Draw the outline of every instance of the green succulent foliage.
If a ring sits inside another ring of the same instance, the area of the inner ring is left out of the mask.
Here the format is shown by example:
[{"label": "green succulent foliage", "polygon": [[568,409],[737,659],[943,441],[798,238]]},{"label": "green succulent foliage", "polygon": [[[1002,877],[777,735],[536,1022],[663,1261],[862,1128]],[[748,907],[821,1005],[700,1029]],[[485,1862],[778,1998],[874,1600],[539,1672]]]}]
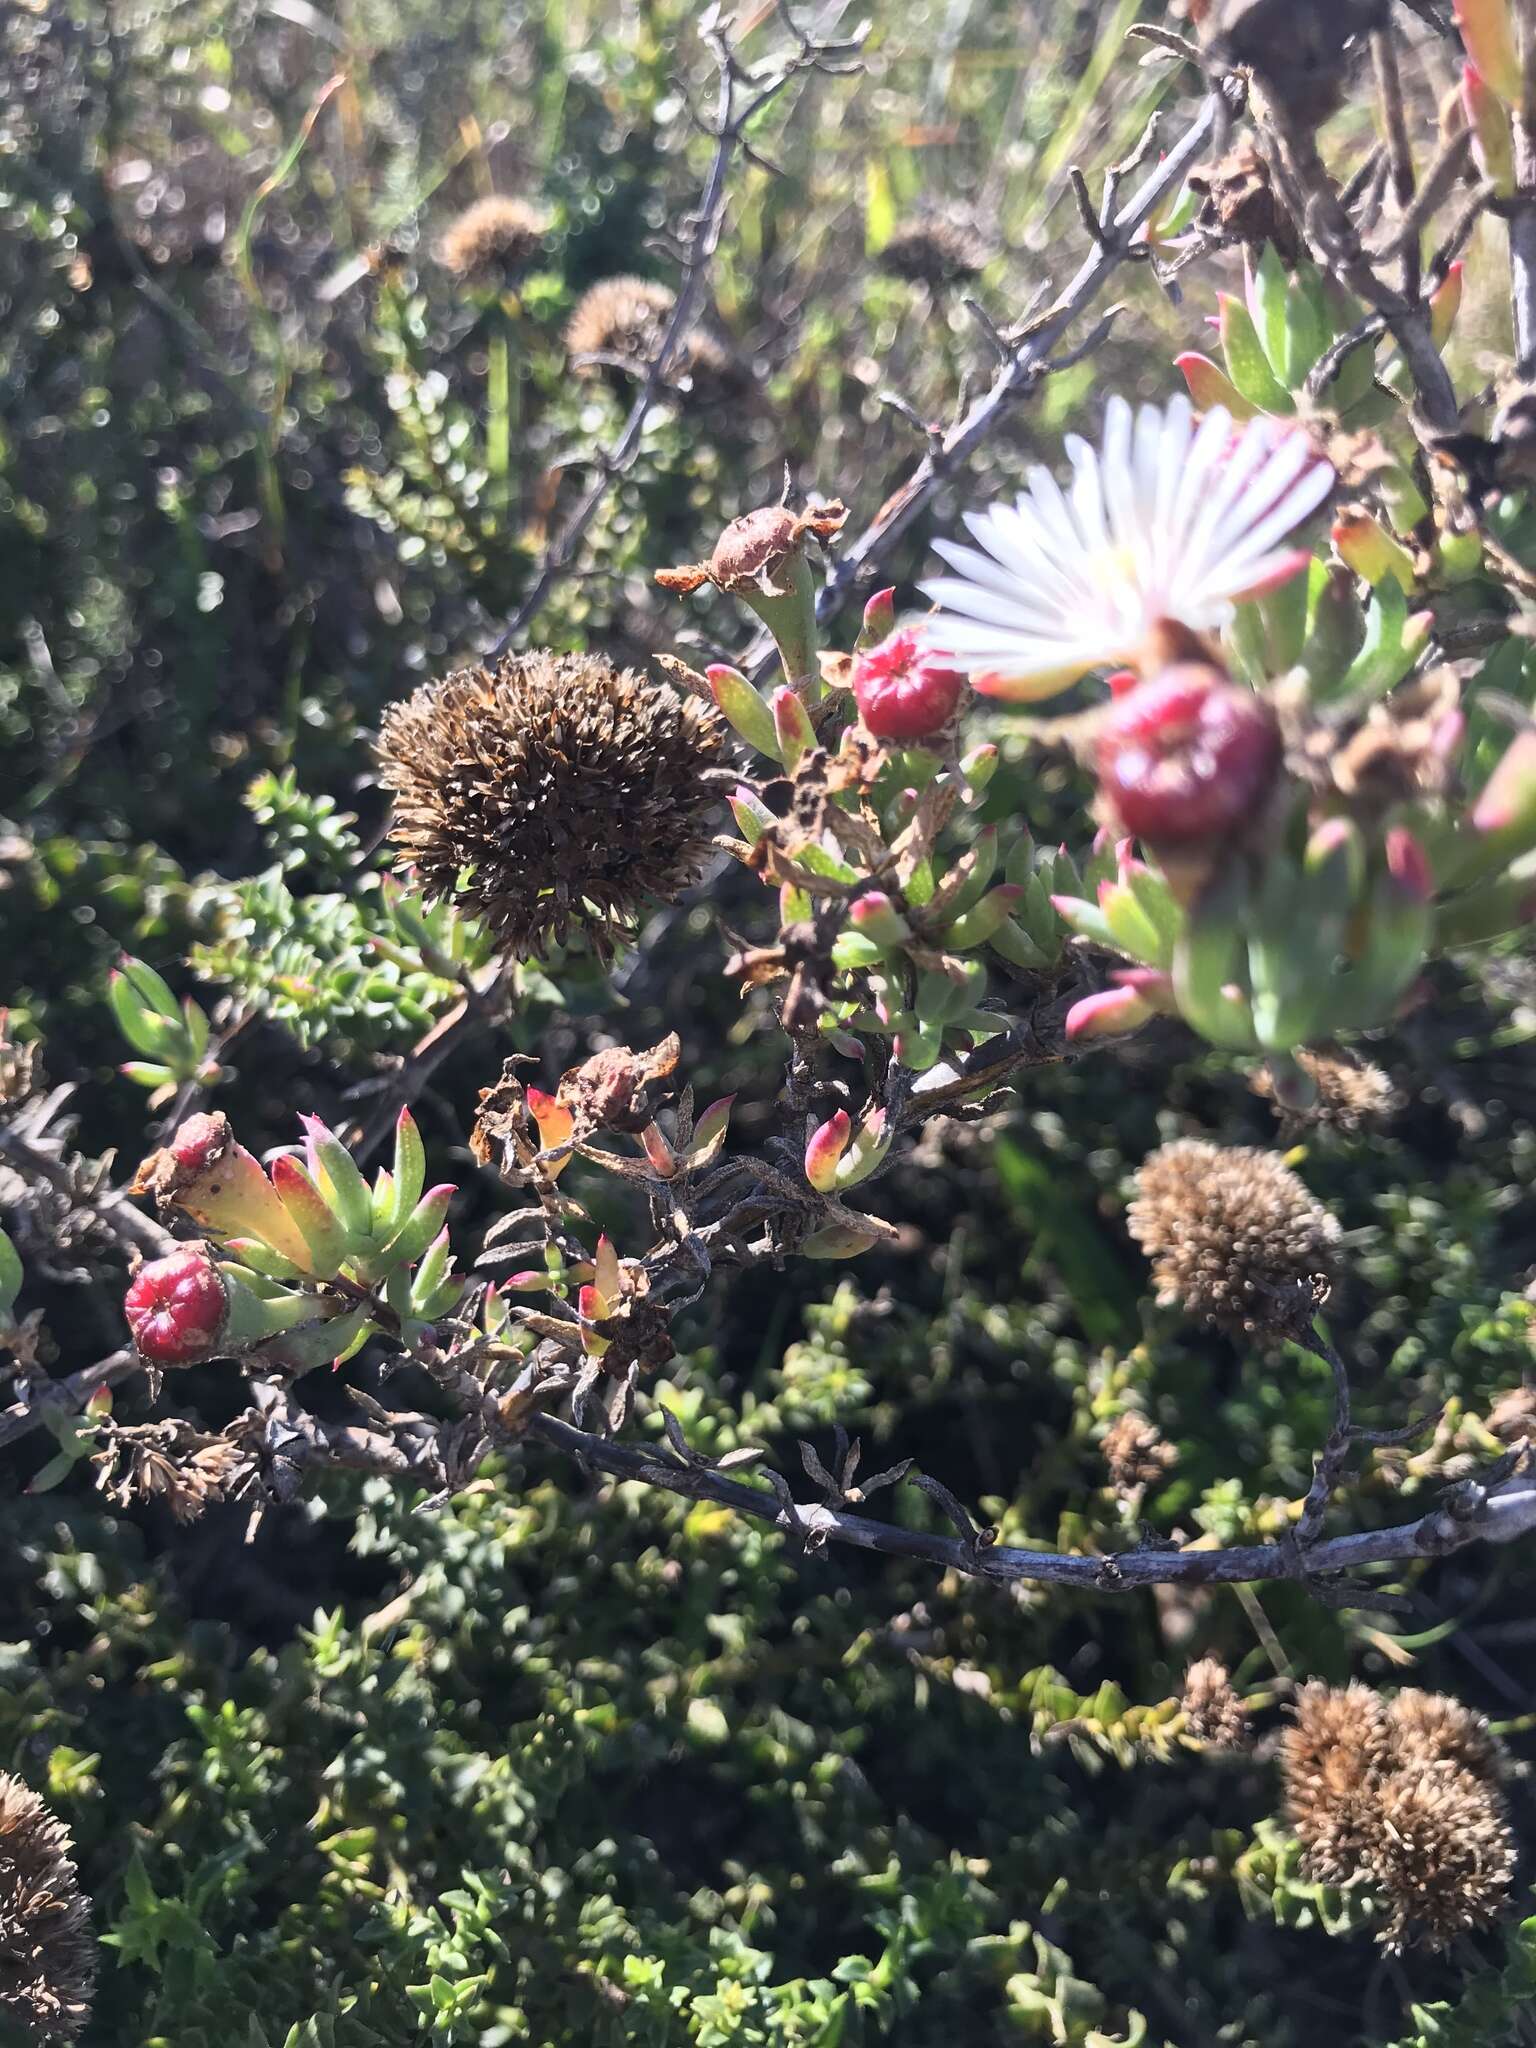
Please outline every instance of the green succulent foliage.
[{"label": "green succulent foliage", "polygon": [[[241,1008],[274,1018],[306,1046],[322,1046],[341,1057],[393,1049],[413,1041],[463,994],[463,977],[484,967],[492,953],[485,929],[444,902],[429,906],[377,872],[347,875],[365,860],[361,843],[329,797],[305,795],[290,773],[259,777],[246,792],[246,803],[262,826],[273,864],[243,882],[201,884],[193,896],[194,911],[213,935],[191,948],[191,963],[201,978],[228,986]],[[540,979],[539,989],[547,1001],[553,990]]]}]

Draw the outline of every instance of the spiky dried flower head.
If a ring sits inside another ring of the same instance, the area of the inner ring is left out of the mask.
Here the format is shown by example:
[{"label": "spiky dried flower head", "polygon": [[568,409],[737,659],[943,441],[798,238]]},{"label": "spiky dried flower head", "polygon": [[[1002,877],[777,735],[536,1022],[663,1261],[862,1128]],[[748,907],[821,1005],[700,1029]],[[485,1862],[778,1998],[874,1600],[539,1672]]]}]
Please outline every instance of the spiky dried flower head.
[{"label": "spiky dried flower head", "polygon": [[594,377],[603,373],[605,359],[615,358],[641,372],[655,355],[675,303],[675,294],[665,285],[629,274],[601,280],[588,288],[573,309],[565,331],[566,348],[577,376]]},{"label": "spiky dried flower head", "polygon": [[1388,1915],[1380,1937],[1387,1949],[1399,1950],[1416,1940],[1432,1950],[1447,1947],[1456,1937],[1492,1925],[1506,1902],[1517,1863],[1516,1841],[1499,1792],[1472,1771],[1445,1764],[1391,1775],[1381,1789],[1377,1826],[1367,1854],[1368,1876],[1380,1893]]},{"label": "spiky dried flower head", "polygon": [[706,777],[722,757],[723,730],[711,705],[595,656],[536,652],[504,658],[494,669],[462,669],[423,687],[384,714],[378,749],[383,783],[397,794],[391,832],[403,868],[412,869],[429,896],[452,899],[482,917],[509,953],[528,958],[581,932],[603,956],[650,900],[673,900],[700,873],[714,798]]},{"label": "spiky dried flower head", "polygon": [[1356,1132],[1362,1125],[1383,1122],[1397,1109],[1399,1096],[1385,1071],[1346,1052],[1298,1050],[1290,1056],[1304,1077],[1308,1100],[1293,1099],[1291,1092],[1277,1091],[1275,1075],[1267,1064],[1256,1071],[1250,1084],[1256,1094],[1275,1102],[1286,1125],[1302,1125]]},{"label": "spiky dried flower head", "polygon": [[1295,1702],[1295,1720],[1282,1735],[1280,1753],[1286,1816],[1301,1845],[1309,1872],[1326,1883],[1349,1883],[1362,1875],[1367,1847],[1375,1832],[1380,1778],[1392,1761],[1392,1734],[1384,1705],[1371,1689],[1355,1682],[1338,1689],[1316,1681],[1303,1685]]},{"label": "spiky dried flower head", "polygon": [[1210,1656],[1198,1660],[1186,1671],[1181,1698],[1185,1719],[1185,1732],[1191,1737],[1214,1748],[1231,1749],[1241,1747],[1247,1736],[1248,1709],[1233,1689],[1228,1669],[1220,1659]]},{"label": "spiky dried flower head", "polygon": [[973,222],[958,214],[924,213],[898,225],[879,251],[876,260],[880,268],[896,278],[941,290],[967,281],[978,275],[997,252]]},{"label": "spiky dried flower head", "polygon": [[1167,1442],[1154,1422],[1134,1410],[1126,1410],[1109,1425],[1100,1445],[1111,1487],[1118,1493],[1125,1493],[1156,1482],[1178,1463],[1178,1447]]},{"label": "spiky dried flower head", "polygon": [[451,222],[437,245],[437,260],[446,269],[467,282],[481,281],[514,282],[531,267],[550,224],[547,216],[531,205],[513,197],[493,195],[474,202]]},{"label": "spiky dried flower head", "polygon": [[90,1926],[89,1903],[79,1888],[68,1831],[21,1780],[0,1771],[0,2014],[17,2027],[23,2040],[75,2040],[89,2018],[96,1977],[97,1952]]},{"label": "spiky dried flower head", "polygon": [[1507,1761],[1503,1747],[1486,1718],[1450,1696],[1433,1693],[1417,1688],[1405,1688],[1390,1702],[1387,1713],[1395,1758],[1403,1769],[1445,1764],[1468,1770],[1492,1785],[1500,1779]]},{"label": "spiky dried flower head", "polygon": [[1332,1284],[1339,1226],[1277,1155],[1257,1148],[1221,1146],[1198,1140],[1179,1140],[1159,1148],[1142,1164],[1128,1218],[1130,1230],[1151,1262],[1159,1303],[1177,1305],[1234,1333],[1269,1330],[1280,1333],[1304,1330]]}]

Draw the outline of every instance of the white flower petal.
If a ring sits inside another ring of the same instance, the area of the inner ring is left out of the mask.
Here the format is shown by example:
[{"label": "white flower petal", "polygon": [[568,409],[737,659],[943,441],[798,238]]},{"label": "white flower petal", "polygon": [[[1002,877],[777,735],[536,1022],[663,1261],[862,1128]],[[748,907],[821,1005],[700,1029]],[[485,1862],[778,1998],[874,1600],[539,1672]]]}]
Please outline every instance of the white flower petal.
[{"label": "white flower petal", "polygon": [[1066,489],[1044,468],[1032,468],[1019,499],[966,514],[965,523],[978,546],[939,542],[935,550],[954,574],[929,579],[922,587],[940,609],[922,625],[930,644],[985,681],[990,695],[1046,697],[1089,669],[1133,659],[1157,620],[1166,616],[1202,633],[1221,629],[1231,618],[1234,598],[1286,572],[1296,553],[1280,544],[1327,497],[1335,478],[1299,429],[1261,417],[1239,429],[1221,408],[1197,420],[1183,393],[1164,408],[1132,408],[1118,395],[1109,399],[1098,449],[1073,435],[1064,444],[1072,476]]}]

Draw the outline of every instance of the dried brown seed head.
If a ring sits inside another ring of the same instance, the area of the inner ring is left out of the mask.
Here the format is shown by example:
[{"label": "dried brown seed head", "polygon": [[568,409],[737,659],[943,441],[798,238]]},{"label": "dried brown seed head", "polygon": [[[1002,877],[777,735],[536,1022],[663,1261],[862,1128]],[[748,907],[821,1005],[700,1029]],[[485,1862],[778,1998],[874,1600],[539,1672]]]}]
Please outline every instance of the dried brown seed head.
[{"label": "dried brown seed head", "polygon": [[1389,1914],[1380,1938],[1387,1948],[1398,1951],[1415,1940],[1432,1949],[1446,1948],[1456,1937],[1491,1925],[1506,1903],[1517,1862],[1516,1841],[1498,1791],[1469,1770],[1445,1764],[1393,1774],[1381,1789],[1376,1830],[1367,1855],[1368,1876],[1381,1893]]},{"label": "dried brown seed head", "polygon": [[965,283],[979,274],[997,251],[971,220],[959,214],[923,214],[898,225],[875,257],[879,267],[897,278],[939,289]]},{"label": "dried brown seed head", "polygon": [[589,288],[575,305],[565,331],[566,348],[577,376],[595,377],[614,364],[600,359],[616,359],[635,374],[642,374],[656,354],[674,306],[675,295],[665,284],[626,275],[601,280]]},{"label": "dried brown seed head", "polygon": [[1178,1447],[1167,1442],[1154,1422],[1140,1413],[1128,1410],[1112,1421],[1100,1443],[1111,1486],[1120,1494],[1156,1482],[1178,1463]]},{"label": "dried brown seed head", "polygon": [[1230,1749],[1241,1747],[1246,1739],[1248,1710],[1233,1689],[1227,1667],[1217,1658],[1208,1656],[1196,1661],[1186,1672],[1182,1693],[1186,1734],[1215,1748]]},{"label": "dried brown seed head", "polygon": [[1375,1831],[1381,1777],[1392,1761],[1391,1733],[1384,1704],[1371,1689],[1356,1682],[1338,1689],[1313,1681],[1302,1687],[1295,1702],[1295,1720],[1282,1737],[1280,1754],[1287,1818],[1303,1848],[1308,1871],[1325,1882],[1350,1883],[1362,1875],[1367,1849]]},{"label": "dried brown seed head", "polygon": [[1159,1300],[1237,1333],[1264,1330],[1286,1333],[1304,1329],[1331,1286],[1339,1226],[1277,1155],[1254,1148],[1224,1147],[1196,1140],[1182,1140],[1163,1146],[1144,1163],[1128,1215],[1129,1229],[1151,1261]]},{"label": "dried brown seed head", "polygon": [[1405,1770],[1440,1764],[1450,1764],[1469,1771],[1491,1784],[1498,1782],[1506,1761],[1503,1749],[1486,1718],[1452,1697],[1407,1687],[1398,1693],[1387,1710],[1395,1758]]},{"label": "dried brown seed head", "polygon": [[650,900],[673,900],[701,872],[714,797],[705,778],[722,756],[723,732],[713,707],[594,655],[558,656],[542,651],[506,658],[494,669],[463,669],[422,688],[384,715],[378,749],[383,783],[397,794],[391,832],[402,868],[412,869],[430,897],[451,897],[484,919],[509,952],[527,958],[580,932],[604,955]]},{"label": "dried brown seed head", "polygon": [[[1309,1106],[1298,1108],[1288,1102],[1282,1106],[1284,1125],[1315,1126],[1353,1132],[1366,1124],[1384,1122],[1398,1106],[1398,1096],[1389,1077],[1381,1068],[1343,1052],[1297,1050],[1292,1057],[1314,1086],[1315,1099]],[[1274,1078],[1267,1065],[1256,1071],[1251,1082],[1254,1092],[1267,1099],[1275,1099]]]},{"label": "dried brown seed head", "polygon": [[18,2028],[23,2039],[74,2040],[89,2019],[97,1968],[96,1946],[90,1927],[89,1901],[80,1892],[68,1831],[21,1780],[0,1772],[0,2014]]},{"label": "dried brown seed head", "polygon": [[438,263],[462,280],[512,283],[532,266],[550,224],[546,215],[524,201],[495,194],[469,205],[445,230],[436,249]]}]

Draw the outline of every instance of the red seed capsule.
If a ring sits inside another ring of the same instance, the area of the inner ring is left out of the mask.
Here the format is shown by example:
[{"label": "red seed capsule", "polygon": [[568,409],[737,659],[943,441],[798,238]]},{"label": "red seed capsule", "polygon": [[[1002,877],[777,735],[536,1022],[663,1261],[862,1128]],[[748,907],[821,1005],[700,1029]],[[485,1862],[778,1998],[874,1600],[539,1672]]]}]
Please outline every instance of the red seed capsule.
[{"label": "red seed capsule", "polygon": [[1184,846],[1227,838],[1262,806],[1279,770],[1282,743],[1271,709],[1253,692],[1233,686],[1218,670],[1203,664],[1180,662],[1113,701],[1098,730],[1096,760],[1100,786],[1118,828],[1153,846]]}]

